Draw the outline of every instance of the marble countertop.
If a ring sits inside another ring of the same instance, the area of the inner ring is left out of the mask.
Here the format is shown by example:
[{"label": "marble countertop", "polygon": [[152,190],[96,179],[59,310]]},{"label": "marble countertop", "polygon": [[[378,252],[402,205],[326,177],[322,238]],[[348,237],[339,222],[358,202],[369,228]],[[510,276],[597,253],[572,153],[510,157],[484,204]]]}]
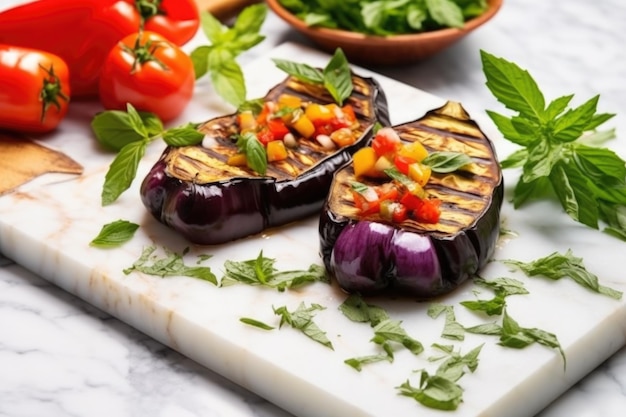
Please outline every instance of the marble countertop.
[{"label": "marble countertop", "polygon": [[[160,416],[287,417],[291,415],[92,306],[54,286],[0,255],[0,416],[22,417],[29,416]],[[626,132],[626,32],[622,29],[626,18],[626,3],[622,0],[505,0],[502,10],[491,22],[448,50],[429,60],[412,66],[373,69],[386,75],[441,97],[462,102],[471,113],[500,108],[485,86],[478,53],[481,49],[515,62],[529,70],[548,98],[574,93],[580,102],[600,93],[599,110],[618,114],[609,124],[617,129],[618,138]],[[622,416],[626,406],[626,347],[612,357],[541,412],[541,417],[564,416]],[[241,58],[242,65],[285,41],[307,42],[271,13],[263,27],[267,40]]]}]

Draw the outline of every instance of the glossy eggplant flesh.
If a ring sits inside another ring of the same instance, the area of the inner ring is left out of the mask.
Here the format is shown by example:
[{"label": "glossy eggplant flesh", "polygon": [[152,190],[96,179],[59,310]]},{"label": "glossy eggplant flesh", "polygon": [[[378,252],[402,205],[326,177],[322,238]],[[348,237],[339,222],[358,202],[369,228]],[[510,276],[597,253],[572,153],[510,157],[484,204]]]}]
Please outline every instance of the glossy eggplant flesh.
[{"label": "glossy eggplant flesh", "polygon": [[[422,223],[409,218],[400,223],[390,223],[376,214],[363,216],[355,205],[350,189],[355,180],[353,165],[348,163],[336,173],[320,217],[319,229],[321,254],[327,269],[344,291],[366,295],[389,294],[427,299],[449,292],[474,275],[487,263],[494,252],[499,233],[500,213],[503,196],[503,184],[502,175],[493,145],[459,103],[449,102],[442,107],[431,111],[420,119],[394,127],[404,142],[420,141],[429,151],[453,151],[466,154],[472,159],[472,163],[452,173],[433,174],[424,188],[429,195],[441,200],[439,221],[435,223]],[[376,184],[383,180],[358,178],[360,182]]]},{"label": "glossy eggplant flesh", "polygon": [[[239,132],[236,114],[218,117],[203,124],[198,128],[213,142],[210,147],[199,145],[167,148],[143,181],[140,192],[143,204],[156,219],[175,230],[192,243],[206,245],[219,244],[259,233],[268,228],[283,225],[319,213],[331,183],[334,172],[350,160],[352,154],[370,140],[375,123],[390,123],[386,98],[377,81],[353,74],[353,94],[345,101],[353,107],[358,125],[354,129],[358,140],[347,146],[330,150],[314,140],[299,140],[297,147],[288,149],[288,155],[285,160],[269,163],[265,174],[261,175],[246,166],[235,166],[228,163],[229,157],[239,152],[234,138]],[[333,99],[324,87],[301,82],[288,76],[283,82],[269,91],[263,101],[275,101],[283,94],[298,96],[303,101],[322,104],[332,103]]]}]

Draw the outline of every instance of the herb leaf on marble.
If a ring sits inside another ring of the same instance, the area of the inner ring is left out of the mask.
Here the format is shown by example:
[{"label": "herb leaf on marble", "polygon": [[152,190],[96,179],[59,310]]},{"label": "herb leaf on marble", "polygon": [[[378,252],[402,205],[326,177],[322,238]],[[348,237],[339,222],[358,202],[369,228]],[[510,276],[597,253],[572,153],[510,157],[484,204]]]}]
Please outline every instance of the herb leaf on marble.
[{"label": "herb leaf on marble", "polygon": [[271,330],[275,329],[275,327],[255,319],[246,317],[243,317],[239,319],[242,323],[247,324],[251,326],[256,327],[263,330]]},{"label": "herb leaf on marble", "polygon": [[401,325],[401,321],[390,319],[385,310],[378,306],[366,303],[361,297],[355,294],[350,294],[338,308],[348,319],[355,322],[368,323],[373,328],[374,336],[370,341],[382,347],[382,353],[351,358],[345,360],[344,363],[361,372],[363,365],[383,361],[393,362],[394,358],[394,345],[399,344],[406,348],[415,355],[419,355],[423,350],[422,344],[417,340],[409,336]]},{"label": "herb leaf on marble", "polygon": [[204,135],[196,130],[196,125],[190,123],[182,126],[169,129],[164,129],[162,122],[155,114],[145,112],[140,113],[129,103],[126,111],[114,110],[109,110],[98,113],[91,122],[92,129],[97,139],[103,147],[118,152],[111,164],[106,174],[101,195],[101,202],[103,206],[109,205],[116,201],[124,191],[130,188],[135,178],[139,164],[144,155],[149,144],[158,138],[162,138],[168,145],[175,146],[193,145],[201,142]]},{"label": "herb leaf on marble", "polygon": [[184,257],[190,248],[185,249],[182,254],[177,253],[164,249],[165,256],[159,256],[154,254],[156,250],[156,246],[149,246],[144,248],[142,253],[138,260],[134,262],[132,266],[123,270],[124,274],[128,275],[133,272],[139,272],[150,275],[158,276],[163,278],[167,277],[182,276],[196,278],[208,281],[217,285],[217,279],[210,267],[202,266],[189,266],[185,264]]},{"label": "herb leaf on marble", "polygon": [[280,328],[285,324],[287,324],[293,328],[300,331],[308,337],[317,342],[333,350],[333,346],[331,342],[327,337],[325,332],[321,330],[313,320],[314,316],[317,311],[323,310],[326,308],[318,304],[314,303],[307,307],[302,301],[295,311],[289,311],[285,306],[274,308],[274,313],[281,317],[279,327]]},{"label": "herb leaf on marble", "polygon": [[265,257],[262,250],[256,258],[248,260],[240,261],[227,260],[224,264],[225,271],[223,276],[220,281],[220,286],[225,286],[237,283],[242,283],[250,285],[259,285],[274,288],[281,292],[291,288],[297,288],[309,283],[318,282],[328,283],[329,279],[324,268],[316,264],[311,264],[307,270],[278,270],[275,266],[276,259]]},{"label": "herb leaf on marble", "polygon": [[521,174],[514,190],[513,203],[515,208],[519,208],[529,201],[547,198],[556,198],[564,210],[573,220],[592,228],[599,229],[602,221],[605,225],[603,231],[626,242],[626,161],[610,149],[602,147],[608,140],[615,137],[614,130],[600,131],[599,127],[615,115],[597,112],[599,96],[593,97],[576,107],[569,107],[574,95],[568,95],[556,98],[548,103],[536,82],[529,73],[513,63],[481,50],[481,56],[487,87],[506,108],[514,112],[511,117],[487,110],[488,114],[504,137],[522,148],[501,162],[502,168],[521,168]]},{"label": "herb leaf on marble", "polygon": [[427,314],[432,318],[436,318],[445,312],[445,321],[444,328],[441,335],[442,338],[461,341],[464,340],[464,329],[462,325],[456,321],[456,319],[453,306],[446,305],[439,303],[433,303],[428,307]]},{"label": "herb leaf on marble", "polygon": [[601,285],[597,276],[586,269],[582,258],[576,257],[570,249],[564,254],[555,252],[545,257],[529,262],[523,262],[515,260],[504,260],[503,263],[512,267],[520,270],[530,277],[542,276],[553,280],[557,280],[568,277],[580,285],[594,292],[616,299],[622,299],[623,292]]},{"label": "herb leaf on marble", "polygon": [[515,279],[502,277],[487,281],[483,278],[479,277],[473,277],[473,283],[479,286],[492,289],[495,295],[490,299],[471,300],[467,301],[461,301],[460,304],[472,311],[481,311],[490,316],[497,315],[501,315],[506,305],[506,296],[529,294],[522,282]]},{"label": "herb leaf on marble", "polygon": [[409,380],[397,387],[401,395],[413,398],[424,406],[435,409],[451,411],[456,410],[463,399],[463,389],[457,382],[467,371],[474,372],[478,366],[478,357],[482,348],[482,344],[475,348],[465,355],[455,352],[453,346],[433,344],[432,347],[441,351],[444,355],[428,358],[431,362],[443,360],[432,376],[425,369],[419,371],[420,377],[419,387],[413,386]]},{"label": "herb leaf on marble", "polygon": [[99,233],[90,243],[91,246],[102,248],[111,248],[120,246],[131,239],[136,231],[139,227],[139,225],[125,220],[118,220],[104,225]]}]

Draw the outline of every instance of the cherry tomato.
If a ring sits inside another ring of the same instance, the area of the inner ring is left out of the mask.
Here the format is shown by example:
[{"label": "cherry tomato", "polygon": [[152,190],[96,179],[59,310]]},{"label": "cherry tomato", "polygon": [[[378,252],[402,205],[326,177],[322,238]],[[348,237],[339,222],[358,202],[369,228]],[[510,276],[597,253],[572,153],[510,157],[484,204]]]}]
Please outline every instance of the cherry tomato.
[{"label": "cherry tomato", "polygon": [[382,127],[376,134],[373,140],[371,146],[375,149],[377,156],[385,156],[394,155],[399,148],[402,144],[400,137],[394,129],[390,127]]},{"label": "cherry tomato", "polygon": [[70,96],[70,84],[68,67],[62,59],[56,55],[35,49],[4,45],[0,44],[0,128],[25,132],[40,133],[51,131],[56,128],[67,112]]},{"label": "cherry tomato", "polygon": [[195,84],[195,76],[192,61],[180,48],[157,33],[146,31],[127,36],[111,50],[104,64],[99,83],[100,102],[107,109],[125,110],[128,102],[138,110],[155,113],[162,121],[168,121],[178,116],[190,102]]}]

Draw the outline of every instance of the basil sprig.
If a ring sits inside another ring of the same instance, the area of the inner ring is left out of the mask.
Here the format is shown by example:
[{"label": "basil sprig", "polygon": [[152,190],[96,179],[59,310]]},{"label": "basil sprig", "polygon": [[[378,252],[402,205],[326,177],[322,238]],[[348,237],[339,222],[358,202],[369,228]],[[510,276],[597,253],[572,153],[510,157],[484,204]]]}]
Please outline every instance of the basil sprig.
[{"label": "basil sprig", "polygon": [[96,115],[90,124],[97,139],[104,147],[118,152],[107,171],[101,194],[101,204],[105,206],[114,203],[123,192],[130,188],[136,176],[138,166],[149,144],[158,138],[162,138],[167,145],[174,146],[181,146],[197,144],[203,139],[204,135],[196,130],[196,126],[192,123],[170,129],[164,129],[162,122],[155,114],[144,112],[140,113],[128,102],[126,111],[114,110],[104,111]]},{"label": "basil sprig", "polygon": [[111,248],[120,246],[130,240],[131,240],[135,233],[138,229],[140,225],[124,220],[118,220],[104,225],[99,233],[90,243],[91,246],[102,248]]},{"label": "basil sprig", "polygon": [[237,108],[246,101],[246,86],[243,71],[235,59],[241,54],[262,42],[265,38],[260,32],[261,27],[265,20],[267,13],[267,4],[254,4],[243,9],[237,18],[232,27],[226,26],[211,14],[205,11],[200,12],[201,22],[201,28],[211,44],[198,47],[191,52],[190,56],[194,65],[196,80],[208,73],[213,87],[219,96]]},{"label": "basil sprig", "polygon": [[261,175],[265,175],[267,170],[268,161],[267,160],[267,152],[265,148],[254,133],[249,132],[239,135],[238,134],[236,144],[240,152],[246,155],[246,161],[249,168]]},{"label": "basil sprig", "polygon": [[517,113],[510,117],[491,111],[486,111],[505,138],[522,147],[500,163],[503,168],[522,167],[522,172],[514,190],[513,202],[516,209],[532,199],[544,198],[547,191],[556,196],[564,210],[572,219],[592,228],[599,229],[600,220],[606,224],[605,232],[626,241],[626,162],[610,149],[599,147],[608,139],[614,137],[613,131],[601,132],[596,129],[615,115],[596,112],[599,96],[593,97],[577,107],[569,108],[573,95],[559,97],[546,104],[543,94],[530,74],[513,63],[481,51],[483,70],[487,80],[486,86],[503,105]]},{"label": "basil sprig", "polygon": [[352,76],[348,61],[343,51],[338,47],[334,54],[322,71],[307,64],[280,59],[273,59],[273,61],[279,69],[301,81],[311,84],[323,85],[331,95],[338,105],[342,105],[345,100],[352,94],[353,89]]}]

